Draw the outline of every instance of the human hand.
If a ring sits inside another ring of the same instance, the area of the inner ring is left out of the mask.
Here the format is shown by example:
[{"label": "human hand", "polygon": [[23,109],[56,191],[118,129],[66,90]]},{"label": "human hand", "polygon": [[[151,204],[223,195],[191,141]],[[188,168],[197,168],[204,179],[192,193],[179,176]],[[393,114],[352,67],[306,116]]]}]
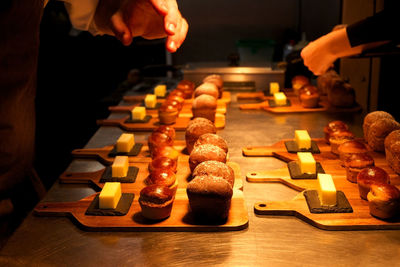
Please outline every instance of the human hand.
[{"label": "human hand", "polygon": [[325,73],[328,69],[332,67],[333,64],[337,58],[334,54],[330,53],[329,48],[325,41],[320,38],[315,41],[311,42],[305,47],[301,50],[301,56],[303,60],[304,65],[312,72],[316,75],[321,75]]}]

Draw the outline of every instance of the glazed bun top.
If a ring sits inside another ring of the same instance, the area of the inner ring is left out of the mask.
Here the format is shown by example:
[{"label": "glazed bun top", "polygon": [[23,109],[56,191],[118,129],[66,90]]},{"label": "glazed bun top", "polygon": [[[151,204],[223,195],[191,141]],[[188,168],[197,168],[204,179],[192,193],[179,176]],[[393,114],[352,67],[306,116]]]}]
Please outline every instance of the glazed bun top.
[{"label": "glazed bun top", "polygon": [[168,136],[172,138],[172,139],[176,139],[175,138],[176,133],[174,128],[170,126],[166,125],[162,125],[153,130],[153,133],[157,132],[166,134]]},{"label": "glazed bun top", "polygon": [[186,80],[182,80],[178,83],[177,88],[180,89],[189,89],[194,90],[195,85],[192,81]]},{"label": "glazed bun top", "polygon": [[345,142],[339,146],[338,151],[341,153],[363,153],[368,152],[368,150],[365,144],[361,142],[354,140],[350,140]]},{"label": "glazed bun top", "polygon": [[150,174],[147,180],[148,182],[148,184],[155,184],[160,185],[171,186],[175,183],[176,179],[176,175],[175,174],[172,170],[164,169],[157,169],[150,173]]},{"label": "glazed bun top", "polygon": [[154,132],[149,136],[148,141],[149,149],[152,150],[156,147],[161,146],[173,146],[173,144],[174,140],[171,137],[164,133],[158,132]]},{"label": "glazed bun top", "polygon": [[220,177],[209,175],[204,175],[202,176],[196,176],[189,184],[188,182],[187,191],[193,194],[203,195],[207,195],[213,197],[221,199],[230,199],[233,194],[233,190],[230,184],[224,179]]},{"label": "glazed bun top", "polygon": [[351,140],[355,138],[355,136],[352,132],[343,130],[344,131],[336,131],[331,133],[330,136],[330,140],[342,140],[346,139],[347,140]]},{"label": "glazed bun top", "polygon": [[307,76],[299,75],[297,75],[293,77],[291,81],[293,89],[298,90],[305,85],[310,83],[309,78],[305,77]]},{"label": "glazed bun top", "polygon": [[173,90],[169,93],[169,94],[167,99],[173,96],[177,96],[182,97],[184,98],[185,94],[182,90],[179,90],[175,89]]},{"label": "glazed bun top", "polygon": [[151,154],[151,156],[153,159],[157,157],[165,157],[170,158],[174,160],[177,160],[179,156],[179,153],[174,147],[170,146],[160,146],[154,148]]},{"label": "glazed bun top", "polygon": [[195,89],[194,93],[194,97],[197,97],[203,94],[206,94],[212,96],[217,99],[219,94],[218,87],[213,83],[204,83]]},{"label": "glazed bun top", "polygon": [[384,169],[375,166],[373,167],[368,167],[361,170],[357,176],[357,183],[361,183],[371,185],[369,184],[378,183],[390,183],[390,178],[388,174]]},{"label": "glazed bun top", "polygon": [[201,163],[197,165],[192,174],[192,177],[201,176],[205,176],[210,175],[220,177],[228,181],[228,182],[233,188],[235,177],[234,172],[232,168],[226,164],[221,162],[212,160],[208,160]]},{"label": "glazed bun top", "polygon": [[319,96],[318,88],[310,84],[306,84],[301,88],[299,92],[300,96],[302,95],[307,96]]},{"label": "glazed bun top", "polygon": [[355,168],[362,168],[375,165],[374,164],[374,159],[367,153],[356,153],[358,154],[353,154],[345,160],[344,164],[346,167]]},{"label": "glazed bun top", "polygon": [[398,190],[396,186],[389,184],[372,184],[370,188],[370,193],[368,193],[368,200],[371,201],[375,199],[379,199],[381,201],[391,201],[395,200],[396,202],[400,201],[400,193],[399,188]]},{"label": "glazed bun top", "polygon": [[174,191],[168,187],[163,185],[160,185],[155,184],[144,187],[140,192],[140,201],[145,202],[147,202],[157,204],[163,204],[168,201],[173,199],[174,197]]},{"label": "glazed bun top", "polygon": [[174,172],[176,172],[177,166],[177,161],[173,159],[166,157],[160,156],[162,157],[157,157],[152,160],[149,164],[149,171],[152,172],[158,169],[170,170]]},{"label": "glazed bun top", "polygon": [[197,140],[194,145],[194,147],[199,146],[197,145],[210,144],[215,145],[219,147],[225,151],[226,154],[228,151],[228,147],[227,142],[223,138],[216,134],[210,133],[205,133],[207,134],[202,134]]},{"label": "glazed bun top", "polygon": [[324,132],[327,133],[329,133],[337,131],[349,130],[348,125],[346,124],[342,121],[336,120],[338,121],[333,121],[328,123],[324,128]]},{"label": "glazed bun top", "polygon": [[176,94],[171,94],[173,95],[169,95],[166,100],[177,100],[175,101],[179,102],[182,106],[185,100],[184,97],[180,96]]},{"label": "glazed bun top", "polygon": [[195,109],[205,109],[203,108],[210,109],[216,109],[217,107],[217,99],[213,96],[205,94],[203,94],[198,96],[193,100],[192,104],[192,108]]},{"label": "glazed bun top", "polygon": [[173,105],[168,102],[164,102],[160,107],[158,111],[161,112],[177,112],[179,111],[177,106],[175,105]]}]

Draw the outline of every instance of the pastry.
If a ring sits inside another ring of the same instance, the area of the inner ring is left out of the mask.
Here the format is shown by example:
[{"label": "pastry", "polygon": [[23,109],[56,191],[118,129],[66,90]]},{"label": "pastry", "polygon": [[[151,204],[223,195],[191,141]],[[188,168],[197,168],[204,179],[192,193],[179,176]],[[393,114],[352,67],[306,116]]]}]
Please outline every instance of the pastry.
[{"label": "pastry", "polygon": [[357,183],[357,176],[360,171],[365,168],[374,166],[374,159],[367,153],[360,153],[356,154],[352,154],[349,158],[348,157],[344,163],[346,170],[346,176],[347,180],[353,183]]},{"label": "pastry", "polygon": [[168,104],[168,102],[164,102],[158,110],[158,116],[160,124],[167,125],[173,124],[175,123],[179,113],[178,108],[175,106]]},{"label": "pastry", "polygon": [[375,111],[369,113],[364,117],[363,126],[363,131],[365,140],[368,142],[368,132],[371,124],[377,121],[378,120],[384,119],[388,119],[395,120],[392,115],[384,111]]},{"label": "pastry", "polygon": [[367,194],[368,194],[370,190],[370,186],[373,184],[389,184],[390,182],[390,178],[387,172],[381,168],[377,167],[368,167],[363,169],[358,173],[357,177],[357,181],[359,192],[361,198],[367,200]]},{"label": "pastry", "polygon": [[210,175],[220,177],[226,180],[231,186],[233,189],[235,177],[234,172],[232,168],[226,164],[222,162],[212,160],[208,160],[201,163],[197,165],[195,169],[193,170],[192,177],[201,176],[206,176]]},{"label": "pastry", "polygon": [[213,75],[209,75],[204,78],[203,81],[205,83],[207,82],[215,84],[217,86],[219,93],[218,99],[222,97],[223,89],[223,80],[221,76],[216,74],[211,74]]},{"label": "pastry", "polygon": [[211,95],[203,94],[198,96],[193,100],[192,107],[193,118],[200,117],[206,118],[214,122],[215,120],[216,111],[217,105],[217,99]]},{"label": "pastry", "polygon": [[185,136],[187,152],[190,154],[193,149],[193,147],[198,138],[202,135],[207,133],[211,133],[215,134],[216,132],[216,128],[214,124],[209,120],[204,118],[198,117],[199,118],[195,118],[189,122],[185,132]]},{"label": "pastry", "polygon": [[337,155],[339,155],[339,151],[338,150],[339,146],[345,142],[349,141],[354,139],[355,137],[353,133],[349,131],[335,131],[337,132],[332,132],[330,135],[329,141],[331,148],[331,152]]},{"label": "pastry", "polygon": [[345,108],[347,107],[351,107],[355,105],[355,91],[350,84],[346,82],[343,80],[334,80],[333,83],[332,88],[327,92],[328,96],[328,101],[332,106],[337,107]]},{"label": "pastry", "polygon": [[174,172],[178,171],[177,170],[177,161],[167,157],[157,157],[153,159],[152,160],[148,165],[148,169],[151,174],[153,171],[162,169],[166,170],[170,170]]},{"label": "pastry", "polygon": [[194,96],[195,98],[203,94],[206,94],[212,96],[217,99],[218,99],[219,93],[218,88],[215,84],[211,83],[203,83],[195,89],[194,94]]},{"label": "pastry", "polygon": [[400,174],[400,130],[397,130],[393,131],[386,137],[384,142],[385,148],[386,159],[389,165],[396,173]]},{"label": "pastry", "polygon": [[298,95],[299,91],[303,86],[309,84],[310,82],[308,77],[301,75],[297,75],[293,77],[291,81],[292,85],[292,86],[294,93]]},{"label": "pastry", "polygon": [[153,220],[161,220],[169,217],[172,209],[175,193],[173,189],[172,191],[169,187],[161,185],[154,184],[145,187],[141,190],[139,199],[139,203],[141,207],[143,217]]},{"label": "pastry", "polygon": [[162,103],[166,105],[168,105],[166,104],[171,105],[177,108],[179,112],[182,108],[183,106],[184,105],[176,100],[177,99],[169,98],[171,99],[167,99]]},{"label": "pastry", "polygon": [[153,133],[157,132],[166,134],[167,135],[173,139],[175,139],[175,135],[176,135],[175,129],[171,126],[166,125],[162,125],[158,127],[153,130]]},{"label": "pastry", "polygon": [[387,184],[372,184],[370,188],[370,192],[368,193],[367,198],[369,203],[369,207],[371,215],[381,219],[389,219],[399,215],[400,209],[400,192],[398,188],[393,185]]},{"label": "pastry", "polygon": [[183,106],[185,99],[183,97],[176,94],[171,94],[173,95],[169,95],[166,100],[167,101],[172,101],[174,100],[181,104]]},{"label": "pastry", "polygon": [[319,106],[319,102],[320,96],[317,88],[314,86],[310,84],[306,85],[304,85],[299,91],[299,96],[301,104],[304,108],[315,108]]},{"label": "pastry", "polygon": [[217,221],[226,219],[228,216],[231,203],[231,199],[233,194],[233,190],[230,184],[223,178],[210,175],[206,175],[202,176],[196,176],[193,180],[188,183],[187,192],[190,208],[195,218],[207,221]]},{"label": "pastry", "polygon": [[157,157],[165,157],[170,158],[176,161],[177,159],[178,161],[179,153],[174,147],[170,146],[158,146],[160,147],[155,147],[155,149],[153,149],[151,156],[153,159]]},{"label": "pastry", "polygon": [[348,131],[349,129],[347,125],[342,121],[334,121],[330,122],[325,126],[323,130],[324,132],[326,142],[329,144],[329,140],[331,133],[338,131]]},{"label": "pastry", "polygon": [[321,93],[325,95],[328,93],[328,92],[332,87],[336,79],[337,80],[341,80],[340,76],[332,69],[329,70],[320,76],[318,76],[317,81],[317,86]]},{"label": "pastry", "polygon": [[228,153],[228,147],[227,143],[223,138],[216,134],[211,133],[208,133],[201,135],[197,140],[194,145],[194,147],[199,146],[197,145],[210,144],[215,145],[219,147],[225,151],[225,153]]},{"label": "pastry", "polygon": [[384,144],[384,140],[392,131],[400,129],[400,124],[394,120],[386,118],[384,118],[376,121],[371,124],[368,131],[367,142],[371,149],[375,151],[379,151],[381,152],[385,151]]},{"label": "pastry", "polygon": [[186,99],[190,99],[192,97],[195,86],[196,85],[192,82],[187,80],[181,80],[178,84],[176,89],[183,92],[184,94],[184,98]]},{"label": "pastry", "polygon": [[165,146],[173,146],[173,144],[174,140],[171,137],[164,133],[158,132],[153,132],[148,138],[148,143],[150,154],[152,154],[152,152],[156,147]]},{"label": "pastry", "polygon": [[178,185],[178,183],[176,178],[176,174],[172,170],[162,169],[157,169],[150,173],[150,174],[146,181],[148,185],[154,184],[166,186],[175,191],[175,193]]},{"label": "pastry", "polygon": [[201,145],[194,147],[189,157],[189,166],[192,172],[197,165],[205,161],[209,160],[213,160],[221,162],[226,163],[226,153],[220,148],[214,145],[208,144],[203,144],[205,145]]},{"label": "pastry", "polygon": [[366,153],[369,151],[368,150],[365,144],[359,141],[354,140],[350,140],[345,142],[340,145],[339,145],[338,149],[339,157],[343,164],[346,160],[346,159],[350,157],[350,155],[360,153]]}]

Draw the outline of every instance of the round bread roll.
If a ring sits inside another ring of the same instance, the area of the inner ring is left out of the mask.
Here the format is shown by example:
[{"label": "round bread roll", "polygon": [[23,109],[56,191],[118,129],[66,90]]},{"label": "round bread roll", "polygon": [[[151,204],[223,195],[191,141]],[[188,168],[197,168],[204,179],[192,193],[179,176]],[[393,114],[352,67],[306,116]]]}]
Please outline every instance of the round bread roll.
[{"label": "round bread roll", "polygon": [[141,207],[143,217],[153,220],[161,220],[169,217],[171,212],[175,194],[174,190],[171,190],[168,186],[154,184],[145,187],[141,190],[139,199],[139,203]]},{"label": "round bread roll", "polygon": [[201,176],[208,176],[208,175],[220,177],[226,180],[231,186],[233,189],[235,178],[234,172],[232,168],[226,164],[222,162],[212,160],[208,160],[201,163],[197,165],[192,174],[192,177]]},{"label": "round bread roll", "polygon": [[148,138],[148,143],[150,154],[154,153],[152,152],[156,147],[165,146],[173,146],[173,144],[174,140],[171,137],[164,133],[158,132],[153,132]]},{"label": "round bread roll", "polygon": [[168,102],[164,102],[158,110],[158,113],[159,123],[163,125],[170,125],[175,123],[179,113],[178,107],[168,104]]},{"label": "round bread roll", "polygon": [[304,85],[299,91],[299,97],[301,104],[304,108],[315,108],[319,106],[319,102],[320,96],[317,88],[314,86],[310,84],[306,85]]},{"label": "round bread roll", "polygon": [[355,105],[355,92],[351,85],[348,83],[342,80],[335,80],[332,87],[328,92],[328,100],[331,105],[337,107],[351,107]]},{"label": "round bread roll", "polygon": [[217,146],[209,144],[203,144],[205,145],[201,145],[194,147],[189,157],[189,165],[192,172],[194,172],[193,171],[197,165],[205,161],[212,160],[218,161],[221,162],[226,163],[226,153],[222,149]]},{"label": "round bread roll", "polygon": [[360,153],[366,153],[369,151],[368,150],[365,144],[359,141],[354,140],[350,140],[345,142],[340,145],[339,144],[338,150],[340,159],[344,165],[345,160],[351,156],[349,155]]},{"label": "round bread roll", "polygon": [[171,99],[167,99],[162,103],[165,105],[171,105],[177,108],[179,112],[182,108],[183,106],[184,105],[176,100],[177,99],[169,98]]},{"label": "round bread roll", "polygon": [[367,153],[360,153],[356,154],[352,154],[349,158],[347,158],[344,164],[346,169],[346,176],[347,180],[353,183],[357,183],[357,176],[360,171],[365,168],[374,166],[374,159]]},{"label": "round bread roll", "polygon": [[195,218],[207,221],[214,221],[225,220],[228,216],[231,203],[231,199],[233,194],[233,190],[230,184],[224,179],[220,177],[209,175],[203,176],[196,176],[193,180],[188,183],[187,192],[190,208]]},{"label": "round bread roll", "polygon": [[389,184],[390,182],[390,178],[387,172],[381,168],[377,167],[370,167],[362,169],[358,174],[357,177],[357,181],[359,192],[361,198],[367,200],[367,194],[368,194],[370,190],[370,186],[373,184]]},{"label": "round bread roll", "polygon": [[368,142],[368,135],[369,129],[371,124],[381,119],[388,119],[395,120],[392,115],[384,111],[375,111],[369,113],[364,117],[363,126],[364,139]]},{"label": "round bread roll", "polygon": [[171,189],[176,192],[177,186],[178,185],[175,173],[171,170],[163,169],[157,169],[150,173],[150,174],[146,181],[148,185],[154,184],[167,186]]},{"label": "round bread roll", "polygon": [[187,80],[183,80],[179,82],[177,86],[177,90],[179,90],[183,92],[184,94],[184,98],[186,99],[190,99],[192,96],[194,91],[195,85],[193,82]]},{"label": "round bread roll", "polygon": [[215,145],[219,147],[225,151],[225,153],[228,153],[228,147],[227,142],[223,138],[216,134],[211,133],[208,133],[201,135],[197,140],[194,145],[194,147],[200,145],[206,144],[210,144]]},{"label": "round bread roll", "polygon": [[303,86],[309,84],[310,82],[308,77],[301,75],[297,75],[293,77],[291,81],[292,85],[292,86],[294,93],[298,95],[299,91]]},{"label": "round bread roll", "polygon": [[400,130],[397,130],[393,131],[386,137],[384,142],[385,148],[386,159],[390,167],[398,174],[400,174]]},{"label": "round bread roll", "polygon": [[179,154],[179,153],[174,147],[170,146],[159,146],[161,147],[157,147],[153,150],[151,155],[152,159],[159,157],[165,157],[170,158],[176,161],[178,160]]},{"label": "round bread roll", "polygon": [[195,98],[203,94],[206,94],[212,96],[217,99],[219,95],[218,87],[213,83],[203,83],[195,89],[194,94],[194,96]]},{"label": "round bread roll", "polygon": [[173,95],[169,95],[166,100],[167,101],[172,101],[174,100],[180,103],[180,105],[184,106],[183,105],[185,100],[183,97],[176,94],[171,94]]},{"label": "round bread roll", "polygon": [[170,158],[164,157],[156,157],[158,158],[154,158],[148,165],[148,169],[150,173],[154,172],[156,170],[162,170],[160,169],[166,170],[170,170],[174,172],[178,171],[177,170],[177,161]]},{"label": "round bread roll", "polygon": [[216,132],[216,128],[214,124],[209,120],[204,118],[198,117],[190,121],[186,129],[185,133],[186,147],[189,154],[192,152],[194,144],[200,136],[207,133],[211,133],[215,134]]},{"label": "round bread roll", "polygon": [[184,98],[185,98],[185,93],[181,90],[175,89],[171,91],[168,96],[167,99],[172,99],[172,96],[178,96]]},{"label": "round bread roll", "polygon": [[153,130],[153,133],[157,132],[166,134],[168,136],[172,138],[170,139],[175,139],[176,133],[174,127],[166,125],[161,125]]},{"label": "round bread roll", "polygon": [[210,95],[204,94],[198,96],[193,100],[192,105],[192,110],[193,116],[194,118],[199,117],[207,118],[213,122],[215,121],[216,110],[217,106],[217,99],[214,97]]},{"label": "round bread roll", "polygon": [[332,69],[329,70],[320,76],[318,76],[317,81],[317,86],[321,93],[326,95],[330,90],[332,87],[336,79],[337,80],[341,80],[340,76]]},{"label": "round bread roll", "polygon": [[338,149],[340,145],[346,142],[354,139],[355,137],[353,133],[349,131],[337,131],[331,133],[329,141],[331,148],[331,152],[334,154],[339,155],[339,153]]},{"label": "round bread roll", "polygon": [[398,215],[400,211],[400,191],[394,185],[386,184],[372,184],[370,188],[370,192],[368,193],[367,197],[369,204],[370,214],[377,218],[384,219],[389,219],[394,217]]},{"label": "round bread roll", "polygon": [[393,120],[385,118],[376,121],[370,125],[368,132],[367,142],[371,149],[375,151],[379,151],[381,152],[385,151],[384,142],[385,139],[387,135],[389,135],[392,131],[400,129],[400,124],[394,120]]},{"label": "round bread roll", "polygon": [[221,76],[216,74],[211,74],[213,75],[209,75],[204,78],[203,81],[205,83],[207,82],[215,84],[217,86],[219,93],[218,99],[219,98],[221,98],[223,93],[223,80]]},{"label": "round bread roll", "polygon": [[349,129],[347,125],[342,121],[331,121],[333,122],[329,122],[324,128],[324,133],[326,142],[329,144],[329,140],[331,133],[338,131],[349,131]]}]

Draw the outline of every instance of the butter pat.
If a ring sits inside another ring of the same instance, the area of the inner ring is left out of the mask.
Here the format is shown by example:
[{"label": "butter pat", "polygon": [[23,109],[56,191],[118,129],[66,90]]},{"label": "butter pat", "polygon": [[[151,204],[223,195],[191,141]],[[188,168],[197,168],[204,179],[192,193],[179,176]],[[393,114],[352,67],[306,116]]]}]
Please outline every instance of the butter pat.
[{"label": "butter pat", "polygon": [[117,152],[123,152],[127,153],[131,151],[134,145],[135,145],[134,134],[124,133],[118,138],[116,145]]},{"label": "butter pat", "polygon": [[299,149],[310,149],[311,147],[311,139],[307,131],[305,130],[295,130],[295,140],[297,144]]},{"label": "butter pat", "polygon": [[280,88],[279,90],[279,83],[275,82],[271,82],[270,85],[270,94],[272,95],[279,92]]},{"label": "butter pat", "polygon": [[129,165],[128,156],[116,156],[114,161],[112,165],[112,177],[126,177],[128,172]]},{"label": "butter pat", "polygon": [[162,84],[161,85],[157,85],[154,89],[154,93],[156,96],[157,97],[164,97],[166,94],[166,85]]},{"label": "butter pat", "polygon": [[102,209],[115,209],[117,206],[122,194],[121,191],[121,184],[118,182],[106,182],[99,196],[99,208]]},{"label": "butter pat", "polygon": [[318,173],[317,177],[319,185],[318,191],[321,204],[322,205],[328,206],[332,206],[336,205],[337,201],[337,195],[335,186],[331,175]]},{"label": "butter pat", "polygon": [[155,108],[157,101],[156,95],[154,94],[147,94],[145,98],[145,104],[146,108]]},{"label": "butter pat", "polygon": [[316,173],[316,162],[311,152],[298,152],[297,154],[298,156],[301,173],[314,174]]},{"label": "butter pat", "polygon": [[282,92],[277,92],[279,93],[274,93],[274,96],[275,104],[279,106],[282,106],[287,104],[287,100],[286,95]]},{"label": "butter pat", "polygon": [[136,107],[134,108],[133,108],[131,112],[132,116],[132,120],[143,120],[146,116],[146,108],[144,107]]}]

